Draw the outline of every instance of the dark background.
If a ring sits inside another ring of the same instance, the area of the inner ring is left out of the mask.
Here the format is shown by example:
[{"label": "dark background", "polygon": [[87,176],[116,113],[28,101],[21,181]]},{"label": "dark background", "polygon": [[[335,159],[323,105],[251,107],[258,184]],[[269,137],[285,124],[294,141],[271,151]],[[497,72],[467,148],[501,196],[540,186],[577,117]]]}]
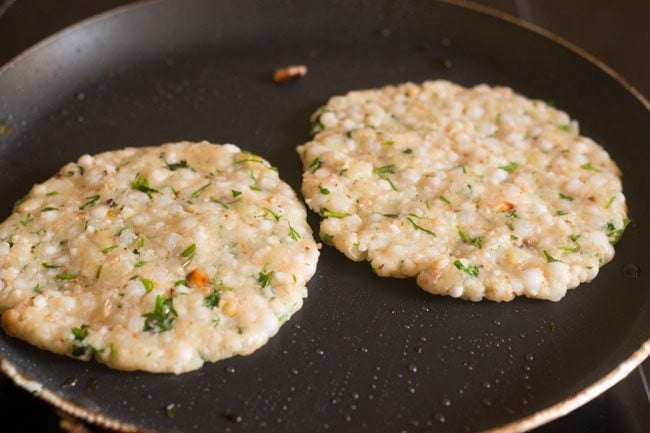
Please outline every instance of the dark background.
[{"label": "dark background", "polygon": [[[616,2],[604,0],[479,0],[477,2],[507,12],[552,31],[591,53],[618,72],[646,97],[650,96],[650,32],[648,25],[650,18],[650,2],[646,0],[627,0]],[[0,64],[4,64],[35,43],[65,27],[90,16],[132,2],[128,0],[0,0]],[[579,433],[603,433],[607,432],[638,433],[650,431],[650,394],[644,372],[650,373],[650,361],[646,361],[643,365],[631,373],[629,377],[592,402],[563,418],[538,429],[534,433],[574,432]],[[14,387],[8,379],[0,378],[0,416],[3,432],[58,432],[58,418],[53,410],[27,393]]]}]

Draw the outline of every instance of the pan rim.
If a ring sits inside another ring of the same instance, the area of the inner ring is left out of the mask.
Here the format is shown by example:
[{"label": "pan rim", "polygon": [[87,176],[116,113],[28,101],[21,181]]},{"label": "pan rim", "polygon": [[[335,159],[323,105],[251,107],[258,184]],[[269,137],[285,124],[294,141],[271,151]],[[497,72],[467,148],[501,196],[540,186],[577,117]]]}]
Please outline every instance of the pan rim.
[{"label": "pan rim", "polygon": [[[650,337],[628,357],[608,373],[585,388],[557,403],[514,421],[503,425],[483,430],[482,433],[514,433],[525,432],[550,422],[569,413],[592,400],[625,378],[637,367],[650,356]],[[567,49],[598,68],[619,84],[650,112],[650,102],[636,87],[631,84],[619,73],[597,57],[564,38],[544,28],[502,11],[467,0],[435,0],[435,2],[445,4],[496,18],[531,32]],[[15,384],[64,412],[80,419],[111,430],[123,432],[154,432],[130,423],[126,423],[93,410],[83,407],[80,403],[65,399],[52,390],[18,370],[13,363],[0,356],[0,372],[10,378]],[[168,0],[143,0],[117,7],[77,22],[45,38],[14,57],[0,67],[0,75],[15,67],[22,59],[47,46],[65,34],[121,14],[156,3],[162,3]]]}]

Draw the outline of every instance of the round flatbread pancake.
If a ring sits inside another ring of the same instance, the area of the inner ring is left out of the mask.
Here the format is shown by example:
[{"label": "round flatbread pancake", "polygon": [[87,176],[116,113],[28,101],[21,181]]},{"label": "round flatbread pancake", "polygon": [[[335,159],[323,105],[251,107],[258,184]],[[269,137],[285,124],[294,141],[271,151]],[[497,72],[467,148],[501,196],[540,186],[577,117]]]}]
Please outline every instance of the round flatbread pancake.
[{"label": "round flatbread pancake", "polygon": [[292,189],[279,178],[277,169],[258,156],[242,151],[234,145],[181,142],[158,147],[132,148],[83,157],[65,166],[57,175],[32,189],[0,228],[0,306],[3,327],[7,333],[54,352],[82,359],[94,358],[116,369],[179,373],[198,368],[206,361],[214,361],[238,354],[248,354],[261,347],[300,306],[307,294],[306,284],[315,271],[319,253],[306,220],[306,211]]},{"label": "round flatbread pancake", "polygon": [[508,88],[482,85],[467,89],[446,81],[432,81],[418,85],[410,83],[363,91],[356,91],[333,98],[313,116],[315,138],[298,148],[304,167],[302,191],[310,208],[324,217],[319,235],[353,260],[369,260],[378,276],[415,277],[425,291],[476,301],[483,299],[506,302],[519,295],[556,301],[563,297],[568,289],[595,278],[600,267],[614,257],[614,245],[628,223],[618,168],[601,146],[579,134],[577,122],[545,102],[527,99]]}]

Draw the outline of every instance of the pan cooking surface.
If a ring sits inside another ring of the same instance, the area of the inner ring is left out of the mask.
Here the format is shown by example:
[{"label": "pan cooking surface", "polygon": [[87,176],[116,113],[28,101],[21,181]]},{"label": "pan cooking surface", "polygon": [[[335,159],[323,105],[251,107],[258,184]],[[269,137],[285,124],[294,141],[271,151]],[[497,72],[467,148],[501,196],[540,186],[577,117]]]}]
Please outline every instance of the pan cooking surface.
[{"label": "pan cooking surface", "polygon": [[[550,101],[580,121],[582,132],[602,144],[620,165],[633,223],[618,246],[616,256],[592,283],[579,286],[558,303],[518,299],[510,303],[472,303],[426,294],[413,281],[376,278],[367,263],[354,263],[326,245],[304,306],[266,346],[250,356],[228,359],[181,376],[125,373],[47,353],[0,333],[0,356],[59,396],[109,418],[157,431],[366,431],[370,432],[477,431],[514,421],[564,400],[610,372],[649,339],[648,244],[650,134],[647,109],[611,77],[573,52],[521,27],[457,6],[422,0],[405,7],[389,1],[281,2],[165,1],[140,4],[75,27],[42,44],[0,71],[0,119],[11,133],[0,138],[0,217],[4,219],[30,186],[53,175],[61,165],[86,153],[186,139],[236,143],[278,165],[282,178],[299,191],[301,166],[294,148],[308,138],[310,114],[333,94],[411,80],[450,79],[466,86],[483,83],[508,85],[526,96]],[[310,74],[298,81],[277,85],[270,79],[273,69],[289,64],[307,64]],[[319,220],[311,213],[310,222],[315,230]]]}]

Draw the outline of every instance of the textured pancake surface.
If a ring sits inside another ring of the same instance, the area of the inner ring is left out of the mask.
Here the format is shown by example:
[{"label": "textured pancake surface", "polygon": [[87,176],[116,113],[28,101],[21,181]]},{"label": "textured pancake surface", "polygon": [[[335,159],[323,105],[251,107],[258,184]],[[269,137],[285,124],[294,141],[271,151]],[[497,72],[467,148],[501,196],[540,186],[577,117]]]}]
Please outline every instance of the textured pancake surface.
[{"label": "textured pancake surface", "polygon": [[83,157],[67,165],[54,177],[34,187],[0,226],[0,306],[3,327],[7,333],[54,352],[82,359],[94,358],[116,369],[179,373],[198,368],[206,361],[214,361],[238,354],[249,354],[264,344],[300,308],[307,293],[306,284],[315,271],[319,253],[306,219],[306,211],[292,189],[280,179],[276,168],[258,156],[242,151],[234,145],[181,142],[154,147],[132,148]]},{"label": "textured pancake surface", "polygon": [[298,147],[304,170],[302,190],[309,207],[324,217],[320,227],[321,238],[355,261],[368,260],[378,276],[417,277],[417,283],[428,292],[474,300],[508,301],[519,295],[556,301],[562,298],[567,290],[596,277],[600,267],[614,257],[614,247],[628,223],[619,170],[604,149],[592,140],[579,134],[578,123],[565,113],[544,102],[526,98],[505,87],[477,86],[469,89],[445,81],[429,81],[420,85],[411,83],[355,92],[333,98],[313,115],[313,140]]}]

